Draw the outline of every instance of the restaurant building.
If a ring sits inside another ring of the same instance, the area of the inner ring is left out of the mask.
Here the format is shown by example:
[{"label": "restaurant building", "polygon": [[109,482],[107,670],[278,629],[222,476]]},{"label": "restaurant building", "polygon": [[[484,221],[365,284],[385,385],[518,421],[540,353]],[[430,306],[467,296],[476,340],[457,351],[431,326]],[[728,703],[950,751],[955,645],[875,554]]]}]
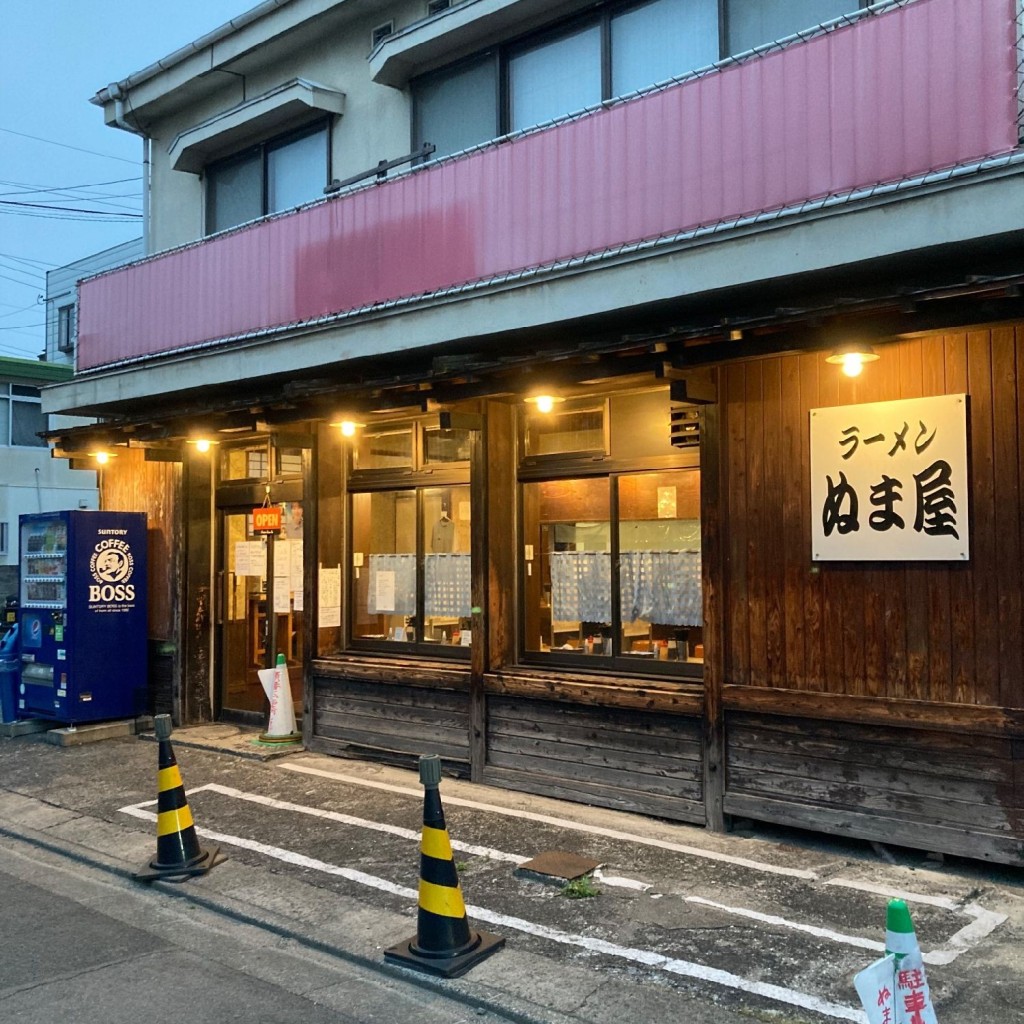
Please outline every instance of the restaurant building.
[{"label": "restaurant building", "polygon": [[[1021,14],[1017,0],[899,0],[858,7],[857,0],[651,0],[643,2],[271,0],[93,97],[110,125],[140,134],[147,177],[147,257],[80,283],[77,377],[44,393],[47,410],[102,418],[55,438],[55,453],[80,466],[104,450],[103,507],[149,512],[151,577],[151,686],[155,708],[184,722],[265,720],[265,700],[255,672],[285,653],[308,749],[406,764],[436,752],[449,772],[480,782],[725,829],[734,815],[1013,864],[1024,860],[1024,677],[1022,568],[1024,305]],[[258,533],[262,507],[280,509],[279,529]]]}]

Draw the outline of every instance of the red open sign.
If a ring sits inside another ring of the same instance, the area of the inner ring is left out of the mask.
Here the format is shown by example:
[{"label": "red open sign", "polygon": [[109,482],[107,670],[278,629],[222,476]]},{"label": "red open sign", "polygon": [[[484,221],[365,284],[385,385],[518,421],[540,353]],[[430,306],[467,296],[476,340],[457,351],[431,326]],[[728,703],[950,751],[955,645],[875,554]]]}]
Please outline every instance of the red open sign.
[{"label": "red open sign", "polygon": [[279,533],[282,527],[282,509],[278,506],[264,506],[253,509],[253,532],[258,533]]}]

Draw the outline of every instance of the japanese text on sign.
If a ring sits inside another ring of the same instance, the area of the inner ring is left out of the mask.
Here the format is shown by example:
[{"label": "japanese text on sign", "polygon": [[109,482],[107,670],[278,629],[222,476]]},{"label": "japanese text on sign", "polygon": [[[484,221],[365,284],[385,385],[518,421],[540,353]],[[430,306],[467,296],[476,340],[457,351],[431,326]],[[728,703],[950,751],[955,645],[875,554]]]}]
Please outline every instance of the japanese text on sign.
[{"label": "japanese text on sign", "polygon": [[966,395],[954,395],[811,410],[810,422],[812,556],[814,560],[887,561],[968,559],[968,488],[966,438]]}]

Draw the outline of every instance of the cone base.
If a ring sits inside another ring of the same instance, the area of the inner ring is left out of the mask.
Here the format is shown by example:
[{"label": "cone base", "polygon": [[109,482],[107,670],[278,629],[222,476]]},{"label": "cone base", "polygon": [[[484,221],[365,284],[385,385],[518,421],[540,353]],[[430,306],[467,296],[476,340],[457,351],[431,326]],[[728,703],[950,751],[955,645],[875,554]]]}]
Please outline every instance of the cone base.
[{"label": "cone base", "polygon": [[181,881],[207,873],[214,867],[227,859],[216,847],[203,851],[199,855],[184,863],[173,865],[161,865],[155,858],[132,875],[137,881],[151,881],[160,879],[172,881]]},{"label": "cone base", "polygon": [[459,977],[477,964],[502,948],[505,943],[504,937],[484,932],[472,932],[471,948],[465,952],[445,957],[437,954],[428,957],[417,953],[417,935],[384,951],[385,960],[426,973],[446,978]]},{"label": "cone base", "polygon": [[274,744],[288,744],[301,743],[302,739],[301,733],[295,732],[273,735],[266,733],[259,734],[258,739],[259,743]]}]

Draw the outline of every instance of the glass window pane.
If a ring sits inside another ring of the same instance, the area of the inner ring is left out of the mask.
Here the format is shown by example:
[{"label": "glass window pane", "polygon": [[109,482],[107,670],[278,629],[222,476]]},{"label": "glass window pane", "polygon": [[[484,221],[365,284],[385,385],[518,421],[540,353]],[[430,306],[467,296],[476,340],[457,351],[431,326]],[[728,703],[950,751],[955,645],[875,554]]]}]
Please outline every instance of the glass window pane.
[{"label": "glass window pane", "polygon": [[284,447],[276,449],[277,455],[277,474],[284,476],[302,475],[303,448]]},{"label": "glass window pane", "polygon": [[16,446],[46,447],[48,443],[44,439],[38,436],[39,432],[47,430],[47,418],[42,412],[41,403],[14,401],[12,405],[11,428],[11,445]]},{"label": "glass window pane", "polygon": [[424,463],[428,465],[468,462],[470,458],[470,448],[471,436],[469,430],[444,430],[437,428],[426,428],[424,432]]},{"label": "glass window pane", "polygon": [[602,453],[605,449],[605,433],[604,428],[605,406],[604,401],[591,399],[584,401],[567,402],[555,405],[549,413],[542,412],[532,405],[526,407],[526,454],[533,456],[594,451]]},{"label": "glass window pane", "polygon": [[492,54],[480,60],[424,79],[414,85],[415,114],[418,138],[413,141],[414,149],[429,141],[436,147],[435,157],[454,153],[494,138],[499,134],[498,115],[497,64]]},{"label": "glass window pane", "polygon": [[315,131],[267,150],[267,213],[279,212],[322,197],[324,188],[327,183],[327,128]]},{"label": "glass window pane", "polygon": [[0,398],[0,445],[10,445],[10,431],[9,424],[10,410],[9,412],[10,403],[8,399],[4,398]]},{"label": "glass window pane", "polygon": [[596,24],[581,31],[549,41],[517,55],[510,60],[508,65],[511,130],[523,129],[598,103],[602,100],[601,61],[601,28]]},{"label": "glass window pane", "polygon": [[352,496],[352,634],[355,639],[384,640],[399,642],[416,641],[416,593],[417,589],[416,504],[415,492],[410,490],[356,494]]},{"label": "glass window pane", "polygon": [[855,12],[860,6],[858,0],[727,0],[728,52],[736,54],[790,35],[799,30],[810,28],[841,15]]},{"label": "glass window pane", "polygon": [[368,470],[402,468],[410,468],[413,463],[413,427],[387,428],[361,431],[356,437],[353,450],[353,468],[357,470]]},{"label": "glass window pane", "polygon": [[613,18],[611,24],[612,92],[616,97],[715,62],[719,59],[718,0],[654,0],[654,2],[627,11]]},{"label": "glass window pane", "polygon": [[425,642],[469,647],[471,640],[471,538],[470,487],[461,487],[423,489],[422,494],[422,533],[424,540],[424,628],[422,638]]},{"label": "glass window pane", "polygon": [[263,184],[262,161],[259,151],[243,157],[212,166],[206,170],[207,186],[207,233],[211,233],[243,223],[263,215]]},{"label": "glass window pane", "polygon": [[603,478],[548,481],[523,486],[524,560],[524,608],[525,646],[528,651],[574,651],[604,656],[611,654],[612,629],[609,480]]},{"label": "glass window pane", "polygon": [[266,479],[269,474],[269,459],[266,441],[252,445],[221,448],[220,475],[222,480]]},{"label": "glass window pane", "polygon": [[703,662],[701,562],[700,479],[697,469],[622,476],[618,482],[619,514],[619,580],[622,629],[620,637],[621,651],[625,656],[696,663]]}]

